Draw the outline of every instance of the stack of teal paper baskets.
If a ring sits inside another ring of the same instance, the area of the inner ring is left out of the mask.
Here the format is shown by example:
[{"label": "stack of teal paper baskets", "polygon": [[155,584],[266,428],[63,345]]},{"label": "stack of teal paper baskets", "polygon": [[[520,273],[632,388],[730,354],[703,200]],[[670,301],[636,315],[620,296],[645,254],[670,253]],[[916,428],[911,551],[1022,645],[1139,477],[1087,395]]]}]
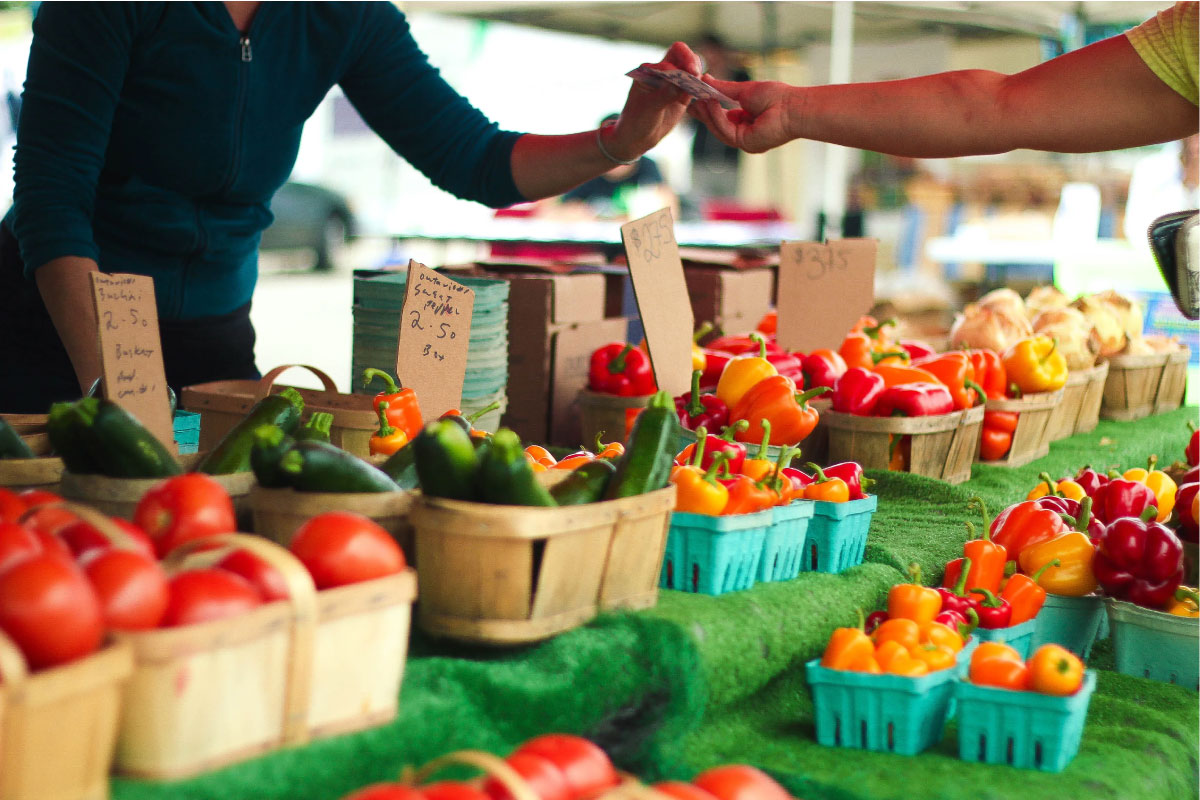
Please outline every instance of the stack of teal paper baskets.
[{"label": "stack of teal paper baskets", "polygon": [[[452,276],[454,280],[472,289],[475,293],[466,370],[462,395],[461,410],[466,416],[494,404],[498,405],[475,422],[477,428],[494,432],[507,405],[506,389],[508,376],[508,331],[507,327],[509,284],[505,280]],[[353,306],[352,384],[356,392],[375,392],[379,386],[363,389],[361,378],[364,370],[371,366],[391,373],[395,368],[401,312],[407,281],[407,273],[359,269],[354,275]]]}]

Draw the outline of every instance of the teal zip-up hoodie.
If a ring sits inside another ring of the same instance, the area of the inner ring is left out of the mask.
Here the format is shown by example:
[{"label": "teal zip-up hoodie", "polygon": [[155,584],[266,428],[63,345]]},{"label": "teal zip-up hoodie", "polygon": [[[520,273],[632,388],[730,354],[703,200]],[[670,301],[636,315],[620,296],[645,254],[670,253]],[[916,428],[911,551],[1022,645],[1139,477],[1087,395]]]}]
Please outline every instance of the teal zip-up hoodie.
[{"label": "teal zip-up hoodie", "polygon": [[53,258],[70,255],[94,258],[105,272],[131,272],[153,276],[161,318],[186,319],[226,313],[250,302],[257,274],[257,248],[262,230],[270,224],[269,199],[289,176],[297,154],[303,124],[335,83],[375,132],[436,185],[458,196],[499,208],[522,200],[512,179],[510,157],[518,133],[501,131],[447,84],[416,45],[403,14],[388,2],[263,2],[246,34],[239,33],[221,2],[43,3],[36,17],[18,131],[13,208],[6,219],[18,239],[27,274]]}]

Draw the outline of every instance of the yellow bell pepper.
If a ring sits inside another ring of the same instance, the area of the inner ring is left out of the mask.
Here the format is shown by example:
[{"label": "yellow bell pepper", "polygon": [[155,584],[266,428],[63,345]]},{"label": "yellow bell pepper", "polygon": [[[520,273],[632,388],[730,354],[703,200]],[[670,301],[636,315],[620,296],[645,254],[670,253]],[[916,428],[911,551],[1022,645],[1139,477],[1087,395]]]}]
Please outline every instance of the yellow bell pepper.
[{"label": "yellow bell pepper", "polygon": [[1168,613],[1174,615],[1193,618],[1200,617],[1200,595],[1195,588],[1180,586],[1164,610]]},{"label": "yellow bell pepper", "polygon": [[774,365],[766,359],[766,339],[759,337],[760,348],[757,356],[742,355],[731,360],[725,367],[718,381],[716,396],[732,410],[747,392],[760,381],[778,374]]},{"label": "yellow bell pepper", "polygon": [[1158,513],[1154,520],[1158,522],[1164,522],[1169,519],[1174,508],[1178,486],[1172,478],[1163,471],[1155,469],[1157,456],[1151,455],[1146,468],[1133,468],[1128,470],[1122,475],[1124,479],[1144,484],[1151,490],[1155,497]]},{"label": "yellow bell pepper", "polygon": [[1061,388],[1066,384],[1068,369],[1065,358],[1057,348],[1055,341],[1048,336],[1036,335],[1021,340],[1009,347],[1001,357],[1008,379],[1022,394],[1052,392]]},{"label": "yellow bell pepper", "polygon": [[1094,592],[1098,585],[1092,567],[1095,548],[1087,534],[1081,531],[1071,531],[1023,549],[1017,559],[1022,573],[1033,575],[1045,568],[1037,582],[1047,593],[1065,596],[1083,596]]},{"label": "yellow bell pepper", "polygon": [[1040,483],[1026,495],[1026,500],[1035,500],[1053,494],[1075,500],[1080,502],[1086,496],[1086,492],[1080,484],[1069,478],[1063,478],[1055,483],[1048,473],[1043,472],[1039,475]]}]

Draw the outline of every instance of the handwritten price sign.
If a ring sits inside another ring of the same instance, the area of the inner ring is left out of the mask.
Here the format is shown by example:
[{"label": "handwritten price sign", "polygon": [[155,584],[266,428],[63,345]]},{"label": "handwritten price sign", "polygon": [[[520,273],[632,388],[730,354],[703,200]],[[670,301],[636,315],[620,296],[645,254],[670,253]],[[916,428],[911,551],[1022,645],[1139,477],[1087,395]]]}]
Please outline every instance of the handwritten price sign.
[{"label": "handwritten price sign", "polygon": [[92,272],[91,281],[97,319],[102,371],[106,397],[121,405],[164,443],[171,447],[174,439],[173,428],[161,348],[153,282],[149,276]]},{"label": "handwritten price sign", "polygon": [[423,418],[431,419],[460,405],[468,352],[474,300],[473,290],[415,261],[410,261],[406,291],[402,306],[396,372],[400,385],[415,390]]},{"label": "handwritten price sign", "polygon": [[874,300],[874,281],[877,241],[873,239],[842,239],[826,243],[804,242],[785,242],[781,243],[777,299],[777,341],[785,350],[806,352],[818,348],[837,349],[845,335],[859,318],[869,310]]},{"label": "handwritten price sign", "polygon": [[635,296],[645,333],[648,351],[658,387],[674,396],[690,390],[692,337],[694,328],[694,317],[686,284],[670,211],[663,209],[648,216],[622,225],[621,230]]}]

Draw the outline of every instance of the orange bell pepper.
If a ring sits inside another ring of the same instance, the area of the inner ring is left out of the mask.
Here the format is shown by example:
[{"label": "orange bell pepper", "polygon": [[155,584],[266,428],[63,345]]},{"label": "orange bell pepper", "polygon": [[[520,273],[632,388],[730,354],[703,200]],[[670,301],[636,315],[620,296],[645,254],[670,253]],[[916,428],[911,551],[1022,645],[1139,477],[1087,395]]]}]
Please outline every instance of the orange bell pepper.
[{"label": "orange bell pepper", "polygon": [[[1019,691],[1026,690],[1029,684],[1029,670],[1018,654],[1013,648],[993,642],[981,642],[972,655],[969,668],[969,680],[978,685],[991,686]],[[986,645],[999,645],[999,647],[990,647]]]},{"label": "orange bell pepper", "polygon": [[[831,635],[821,659],[821,666],[831,669],[858,671],[878,671],[879,667],[875,661],[875,644],[863,630],[863,613],[859,610],[859,627],[844,627],[835,629]],[[875,664],[875,670],[869,670],[869,664]]]},{"label": "orange bell pepper", "polygon": [[[793,445],[799,443],[811,433],[819,420],[819,413],[806,402],[813,397],[831,391],[829,387],[816,387],[800,394],[796,394],[794,382],[784,376],[775,375],[762,380],[748,391],[735,406],[731,406],[730,418],[749,421],[749,428],[737,434],[737,440],[745,442],[758,442],[769,433],[767,440],[771,445]],[[764,420],[770,420],[769,432],[762,425]]]},{"label": "orange bell pepper", "polygon": [[1028,661],[1029,675],[1029,688],[1039,693],[1060,696],[1074,695],[1081,687],[1084,677],[1084,665],[1077,655],[1060,645],[1051,643],[1042,645]]},{"label": "orange bell pepper", "polygon": [[949,649],[954,653],[961,651],[964,646],[963,636],[958,631],[954,630],[949,626],[939,622],[931,622],[921,630],[920,644],[937,646]]},{"label": "orange bell pepper", "polygon": [[883,671],[887,672],[892,661],[896,658],[902,655],[908,656],[908,651],[904,644],[896,640],[886,640],[882,642],[877,641],[875,648],[875,660]]},{"label": "orange bell pepper", "polygon": [[1039,580],[1046,570],[1052,566],[1057,566],[1061,563],[1056,559],[1048,562],[1032,575],[1027,575],[1018,572],[1009,577],[1002,586],[999,596],[1009,602],[1011,609],[1010,626],[1014,626],[1033,618],[1038,614],[1044,605],[1047,593],[1045,589],[1039,585]]},{"label": "orange bell pepper", "polygon": [[771,309],[765,314],[756,327],[756,330],[765,334],[775,334],[777,331],[777,310]]},{"label": "orange bell pepper", "polygon": [[804,488],[804,498],[810,500],[817,500],[840,503],[849,501],[849,487],[843,479],[835,477],[827,477],[819,466],[810,462],[807,466],[814,472],[816,479]]},{"label": "orange bell pepper", "polygon": [[922,627],[931,622],[941,609],[941,597],[935,589],[922,585],[920,579],[920,566],[915,563],[910,566],[911,582],[892,586],[889,590],[887,598],[887,610],[889,619],[906,619],[914,621],[918,626]]},{"label": "orange bell pepper", "polygon": [[1164,522],[1169,519],[1175,506],[1178,487],[1175,481],[1164,472],[1155,468],[1157,461],[1157,456],[1151,455],[1146,469],[1136,468],[1128,470],[1121,476],[1125,479],[1145,484],[1154,494],[1158,511],[1155,521]]},{"label": "orange bell pepper", "polygon": [[1021,550],[1018,560],[1021,570],[1029,575],[1046,569],[1037,583],[1049,593],[1064,596],[1080,597],[1094,592],[1099,586],[1092,567],[1095,548],[1086,532],[1070,531],[1059,536],[1027,546]]},{"label": "orange bell pepper", "polygon": [[1057,348],[1055,340],[1043,335],[1037,335],[1020,340],[1008,348],[1001,358],[1011,385],[1015,386],[1021,394],[1052,392],[1062,388],[1066,383],[1068,370],[1065,358]]},{"label": "orange bell pepper", "polygon": [[1003,545],[992,540],[986,508],[982,499],[976,496],[969,501],[968,508],[978,509],[983,517],[984,525],[981,538],[974,538],[974,526],[968,522],[967,527],[972,537],[963,545],[963,556],[971,560],[966,582],[966,588],[968,592],[977,588],[986,589],[994,593],[1000,591],[1000,584],[1004,577],[1006,563],[1009,560],[1007,550]]},{"label": "orange bell pepper", "polygon": [[379,427],[376,433],[371,436],[368,442],[370,455],[392,455],[408,444],[409,438],[404,430],[390,424],[387,412],[389,405],[387,401],[380,401],[376,407],[379,423]]},{"label": "orange bell pepper", "polygon": [[[917,622],[911,619],[890,617],[879,625],[872,634],[877,646],[889,641],[895,641],[905,648],[916,647],[920,642],[920,627]],[[882,661],[880,667],[884,667]]]},{"label": "orange bell pepper", "polygon": [[721,515],[732,515],[752,513],[772,507],[775,503],[775,495],[764,485],[744,475],[739,475],[734,480],[732,484],[728,486],[728,501]]},{"label": "orange bell pepper", "polygon": [[762,380],[778,375],[776,368],[766,357],[766,339],[758,336],[759,350],[757,356],[743,355],[734,358],[725,367],[718,381],[716,395],[731,410],[731,419],[739,419],[732,411],[749,391]]},{"label": "orange bell pepper", "polygon": [[941,385],[941,380],[931,372],[921,368],[899,364],[886,364],[880,363],[872,370],[883,378],[887,387],[911,383],[930,383]]},{"label": "orange bell pepper", "polygon": [[931,373],[950,390],[955,409],[960,410],[970,408],[986,399],[984,390],[976,381],[974,367],[968,354],[962,350],[935,355],[912,361],[912,367],[923,369]]},{"label": "orange bell pepper", "polygon": [[[707,470],[702,470],[699,465],[703,452],[703,438],[693,464],[673,468],[669,481],[676,486],[676,511],[718,516],[723,513],[729,500],[729,490],[715,479],[715,475],[724,459],[715,459]],[[706,436],[701,427],[698,432],[702,436]]]}]

